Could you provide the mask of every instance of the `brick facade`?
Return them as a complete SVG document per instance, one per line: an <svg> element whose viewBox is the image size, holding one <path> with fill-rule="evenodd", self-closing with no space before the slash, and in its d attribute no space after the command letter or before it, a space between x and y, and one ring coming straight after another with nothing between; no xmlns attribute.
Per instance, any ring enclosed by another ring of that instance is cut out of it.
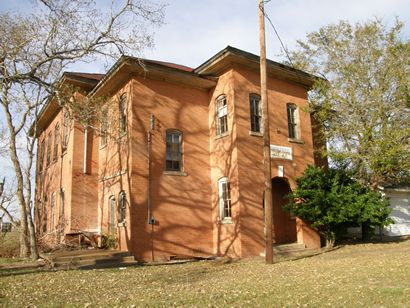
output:
<svg viewBox="0 0 410 308"><path fill-rule="evenodd" d="M58 122L63 132L65 111L52 100L43 111L38 126L39 155L36 187L37 231L57 241L66 240L68 235L83 231L115 235L120 250L129 250L138 258L144 260L162 260L177 256L227 255L233 257L259 255L264 249L262 142L261 133L251 132L250 107L250 95L260 95L258 61L256 56L231 47L228 47L195 69L157 61L139 60L123 56L106 75L67 73L61 82L76 84L87 97L107 97L108 127L106 145L102 138L102 132L90 128L86 130L73 119L70 123L69 139L66 149L58 154L56 160L47 165L47 155L41 152L41 142L47 144L49 134L53 135ZM276 242L299 241L309 247L318 247L320 243L318 235L301 221L282 211L283 196L295 186L295 180L309 164L323 163L313 148L322 144L313 133L311 118L307 110L307 91L313 82L313 77L269 60L268 65L268 91L271 144L292 152L290 157L272 159L273 193ZM287 107L290 103L297 107L298 138L289 139ZM217 128L219 111L217 102L222 96L226 101L224 112L227 130L221 134ZM167 152L172 149L178 152L177 170L166 170ZM173 131L179 139L179 148L171 147L169 136ZM229 197L221 197L221 187L229 188ZM124 112L118 106L122 98L126 102ZM50 202L52 193L56 201L52 210ZM221 213L230 215L221 220ZM78 102L82 99L78 92Z"/></svg>

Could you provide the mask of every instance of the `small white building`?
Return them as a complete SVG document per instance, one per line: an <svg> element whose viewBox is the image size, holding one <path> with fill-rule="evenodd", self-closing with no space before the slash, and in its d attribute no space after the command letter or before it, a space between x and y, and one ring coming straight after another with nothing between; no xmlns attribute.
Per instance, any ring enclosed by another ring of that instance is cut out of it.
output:
<svg viewBox="0 0 410 308"><path fill-rule="evenodd" d="M382 190L385 196L389 198L392 211L390 215L394 222L394 223L384 228L383 234L387 236L410 236L410 201L409 203L410 195L410 187L386 187Z"/></svg>

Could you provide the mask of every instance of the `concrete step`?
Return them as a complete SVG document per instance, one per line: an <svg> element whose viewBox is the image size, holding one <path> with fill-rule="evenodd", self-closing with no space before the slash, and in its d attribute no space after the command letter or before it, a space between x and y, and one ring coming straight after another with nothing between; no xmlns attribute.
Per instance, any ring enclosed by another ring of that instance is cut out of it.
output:
<svg viewBox="0 0 410 308"><path fill-rule="evenodd" d="M274 244L273 247L273 252L274 258L276 258L279 260L284 258L287 259L291 259L295 258L306 257L314 255L320 252L320 249L317 249L305 248L304 244L292 243L288 244ZM265 252L261 252L260 256L265 256Z"/></svg>
<svg viewBox="0 0 410 308"><path fill-rule="evenodd" d="M89 252L83 253L79 252L78 254L60 255L52 256L50 259L54 262L63 262L75 260L77 261L80 260L87 260L92 259L94 260L110 258L121 258L131 256L131 255L128 251L122 252L124 251L91 251L93 252Z"/></svg>
<svg viewBox="0 0 410 308"><path fill-rule="evenodd" d="M105 250L80 250L76 251L63 252L48 256L49 264L56 269L69 269L92 268L122 267L124 267L138 264L138 263L129 251Z"/></svg>
<svg viewBox="0 0 410 308"><path fill-rule="evenodd" d="M298 251L306 249L304 244L295 243L291 243L289 244L274 244L273 247L274 252L289 252Z"/></svg>
<svg viewBox="0 0 410 308"><path fill-rule="evenodd" d="M105 264L114 263L121 264L127 262L134 262L135 258L132 256L126 256L124 257L111 257L94 259L90 258L81 260L79 259L66 260L62 261L58 261L54 262L54 266L57 267L66 267L67 265L71 265L75 267L90 266L101 264Z"/></svg>

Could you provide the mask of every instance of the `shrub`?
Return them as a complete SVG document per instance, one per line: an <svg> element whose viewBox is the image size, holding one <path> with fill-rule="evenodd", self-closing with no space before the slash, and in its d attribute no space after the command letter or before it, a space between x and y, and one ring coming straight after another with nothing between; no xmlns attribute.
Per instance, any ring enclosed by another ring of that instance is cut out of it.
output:
<svg viewBox="0 0 410 308"><path fill-rule="evenodd" d="M0 257L5 258L19 257L20 248L19 239L19 233L15 230L11 232L8 232L0 233Z"/></svg>
<svg viewBox="0 0 410 308"><path fill-rule="evenodd" d="M325 170L317 167L309 166L301 177L297 179L297 188L289 195L290 201L284 208L303 220L310 223L313 228L317 229L326 240L326 246L333 246L335 240L346 227L362 226L362 229L368 237L374 230L376 226L386 226L393 221L389 218L390 210L388 200L383 198L379 192L373 191L369 188L362 185L351 177L349 173L345 170L333 169Z"/></svg>

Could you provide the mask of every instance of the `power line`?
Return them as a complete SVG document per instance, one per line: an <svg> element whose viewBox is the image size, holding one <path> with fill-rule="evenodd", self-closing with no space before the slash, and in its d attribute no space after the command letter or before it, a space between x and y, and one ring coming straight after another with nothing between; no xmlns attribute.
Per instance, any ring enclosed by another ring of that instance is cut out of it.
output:
<svg viewBox="0 0 410 308"><path fill-rule="evenodd" d="M283 42L277 30L267 13L264 10L264 15L273 29L283 49L284 50L287 57L289 61L292 66L293 68L294 66L292 60L289 54L287 49L283 43ZM268 2L272 1L270 0L266 1Z"/></svg>

